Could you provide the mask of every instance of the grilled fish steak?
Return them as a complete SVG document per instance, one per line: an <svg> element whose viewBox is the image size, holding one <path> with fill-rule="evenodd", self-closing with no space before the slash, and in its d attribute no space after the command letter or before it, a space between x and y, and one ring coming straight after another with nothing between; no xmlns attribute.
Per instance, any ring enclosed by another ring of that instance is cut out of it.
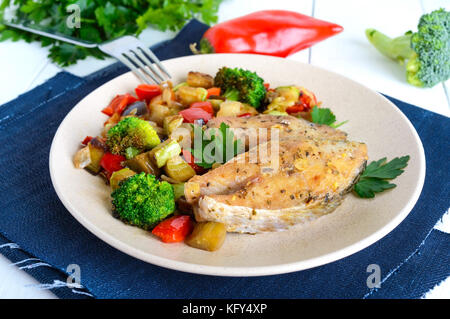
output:
<svg viewBox="0 0 450 319"><path fill-rule="evenodd" d="M300 138L292 138L282 137L279 142L273 141L262 143L245 153L241 154L219 167L203 175L194 177L185 184L185 197L194 208L196 221L214 221L224 223L230 232L253 233L284 230L293 225L313 220L332 211L338 206L357 180L365 167L367 159L367 148L365 144L343 140Z"/></svg>
<svg viewBox="0 0 450 319"><path fill-rule="evenodd" d="M345 140L347 136L345 132L332 128L326 125L319 125L308 121L301 118L297 118L292 116L287 116L260 114L260 115L248 117L217 117L210 120L207 124L208 128L218 128L222 122L228 125L233 132L236 138L244 141L248 150L249 144L254 147L258 144L266 142L271 139L271 129L275 128L279 130L279 138L296 136L296 137L329 139L336 140Z"/></svg>

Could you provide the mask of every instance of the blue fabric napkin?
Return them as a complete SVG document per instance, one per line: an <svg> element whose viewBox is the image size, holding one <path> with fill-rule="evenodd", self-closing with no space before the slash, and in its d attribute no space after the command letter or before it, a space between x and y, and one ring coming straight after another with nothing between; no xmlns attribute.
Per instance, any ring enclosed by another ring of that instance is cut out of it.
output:
<svg viewBox="0 0 450 319"><path fill-rule="evenodd" d="M204 276L169 270L140 261L107 245L81 226L62 205L53 189L49 174L48 159L51 142L58 126L70 109L90 92L102 84L128 70L119 63L82 79L63 71L39 87L0 107L0 253L32 273L42 284L39 288L49 288L60 297L79 298L328 298L417 298L449 275L449 235L432 229L449 206L449 149L450 123L448 118L388 97L411 121L420 135L425 149L427 164L425 184L419 200L412 212L397 228L381 240L363 250L344 259L316 268L288 274L261 277L239 278ZM191 54L187 45L198 41L207 27L193 19L173 40L154 47L155 54L164 59ZM380 288L367 288L368 264L379 264L382 279ZM72 263L81 267L81 286L66 287L67 268Z"/></svg>

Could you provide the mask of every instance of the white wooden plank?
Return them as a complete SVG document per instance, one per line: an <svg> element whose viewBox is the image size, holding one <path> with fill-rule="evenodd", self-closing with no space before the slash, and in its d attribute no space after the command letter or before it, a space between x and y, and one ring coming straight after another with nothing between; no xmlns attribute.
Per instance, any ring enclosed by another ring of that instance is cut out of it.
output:
<svg viewBox="0 0 450 319"><path fill-rule="evenodd" d="M27 90L28 91L43 83L55 75L63 70L62 68L53 63L47 58L43 68L40 70L39 74L36 75L31 82L28 87Z"/></svg>
<svg viewBox="0 0 450 319"><path fill-rule="evenodd" d="M33 79L42 68L45 65L47 53L47 49L41 48L39 43L27 43L23 41L15 42L10 41L0 42L0 105L16 97L27 90Z"/></svg>
<svg viewBox="0 0 450 319"><path fill-rule="evenodd" d="M444 83L443 84L444 89L447 99L448 105L448 109L450 113L450 80L449 80Z"/></svg>
<svg viewBox="0 0 450 319"><path fill-rule="evenodd" d="M421 2L422 8L424 12L424 13L428 13L432 11L437 9L442 8L446 9L448 12L450 9L450 1L448 0L420 0Z"/></svg>
<svg viewBox="0 0 450 319"><path fill-rule="evenodd" d="M312 50L312 63L347 76L375 90L441 114L450 115L446 94L441 84L429 89L417 88L408 84L405 79L405 73L404 68L384 57L372 47L365 37L365 28L375 28L391 36L398 36L408 30L416 28L419 19L423 12L420 0L390 0L368 1L344 0L340 1L324 0L315 0L315 17L338 23L344 27L344 32L334 37L315 45Z"/></svg>
<svg viewBox="0 0 450 319"><path fill-rule="evenodd" d="M0 299L12 299L16 298L27 299L55 299L56 297L51 291L38 289L34 287L40 283L24 271L16 267L11 265L11 261L0 254ZM34 263L30 261L20 265L28 265Z"/></svg>

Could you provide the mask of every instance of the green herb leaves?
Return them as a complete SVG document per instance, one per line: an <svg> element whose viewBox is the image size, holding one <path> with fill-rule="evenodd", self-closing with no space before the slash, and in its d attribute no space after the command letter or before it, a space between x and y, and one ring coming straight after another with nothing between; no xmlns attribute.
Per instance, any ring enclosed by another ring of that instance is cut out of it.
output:
<svg viewBox="0 0 450 319"><path fill-rule="evenodd" d="M15 0L14 4L18 6L13 21L19 23L32 23L35 27L92 42L99 43L125 35L137 35L148 26L164 31L169 29L175 31L183 27L186 22L193 18L197 18L208 24L218 21L216 14L222 0L198 0L194 1L176 0L71 0L54 1L50 0ZM55 40L7 27L1 23L5 10L14 1L6 0L0 0L0 42L9 39L16 41L22 39L28 41L40 41L43 46L52 45L49 56L52 61L62 66L67 66L87 57L92 56L103 59L104 54L97 49L88 49L69 44L63 44ZM71 28L66 25L70 14L66 9L71 4L79 5L81 16L81 28Z"/></svg>
<svg viewBox="0 0 450 319"><path fill-rule="evenodd" d="M211 168L214 163L224 163L231 159L243 151L243 143L239 140L234 140L234 136L233 131L229 129L229 126L222 122L219 129L210 129L208 133L204 131L199 125L193 125L194 133L194 148L190 150L194 157L197 161L195 163L200 166L207 169Z"/></svg>
<svg viewBox="0 0 450 319"><path fill-rule="evenodd" d="M329 108L320 108L316 106L314 106L311 113L312 118L312 122L319 124L322 124L327 125L331 127L336 128L346 123L348 122L346 121L337 124L333 124L337 121L335 116Z"/></svg>
<svg viewBox="0 0 450 319"><path fill-rule="evenodd" d="M139 28L139 32L146 28L149 24L162 31L169 30L175 31L181 28L190 18L198 18L208 24L218 21L217 20L216 12L217 13L221 0L198 0L194 1L178 0L155 0L147 2L150 4L147 10L136 20Z"/></svg>
<svg viewBox="0 0 450 319"><path fill-rule="evenodd" d="M385 180L374 178L365 178L360 180L356 185L355 183L354 189L357 195L362 198L373 198L375 195L375 193L378 193L388 189L396 187L396 185L392 184Z"/></svg>
<svg viewBox="0 0 450 319"><path fill-rule="evenodd" d="M405 157L395 158L386 164L386 158L383 158L377 161L370 163L366 168L361 177L370 177L382 179L392 179L402 174L403 170L402 169L406 167L408 162L410 158L409 156L403 156Z"/></svg>
<svg viewBox="0 0 450 319"><path fill-rule="evenodd" d="M405 171L402 169L406 167L410 158L409 156L404 156L399 158L395 158L389 162L386 162L386 158L371 162L366 168L360 178L359 182L355 184L354 189L355 193L360 197L365 198L373 198L375 194L383 191L389 189L396 187L396 185L387 181L395 178Z"/></svg>

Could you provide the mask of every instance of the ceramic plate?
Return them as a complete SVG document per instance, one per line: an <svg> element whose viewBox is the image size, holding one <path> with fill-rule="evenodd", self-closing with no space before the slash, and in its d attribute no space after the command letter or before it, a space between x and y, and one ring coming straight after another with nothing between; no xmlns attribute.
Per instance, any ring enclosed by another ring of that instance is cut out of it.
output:
<svg viewBox="0 0 450 319"><path fill-rule="evenodd" d="M407 118L395 105L379 94L343 76L306 64L284 59L264 56L239 54L190 56L168 60L163 63L173 76L173 83L184 81L187 73L192 70L214 75L221 66L240 67L255 71L273 87L292 84L298 84L313 91L325 107L331 108L339 121L349 120L341 129L349 133L349 140L364 141L368 146L370 161L384 157L391 158L408 154L412 157L405 172L395 180L397 187L378 195L373 199L361 199L350 193L339 208L332 213L306 225L300 225L283 232L253 235L229 233L222 249L215 252L208 252L192 248L182 243L165 244L146 231L127 225L112 217L109 187L104 184L103 180L73 166L72 159L84 137L98 135L107 117L100 112L115 95L132 91L139 84L133 73L126 73L106 83L87 96L72 109L61 124L54 138L50 154L50 169L53 185L59 197L67 209L80 223L94 234L112 246L130 255L155 265L192 273L228 276L252 276L284 273L310 268L340 259L367 247L393 230L411 211L419 196L423 185L425 173L425 160L423 148L417 133Z"/></svg>

